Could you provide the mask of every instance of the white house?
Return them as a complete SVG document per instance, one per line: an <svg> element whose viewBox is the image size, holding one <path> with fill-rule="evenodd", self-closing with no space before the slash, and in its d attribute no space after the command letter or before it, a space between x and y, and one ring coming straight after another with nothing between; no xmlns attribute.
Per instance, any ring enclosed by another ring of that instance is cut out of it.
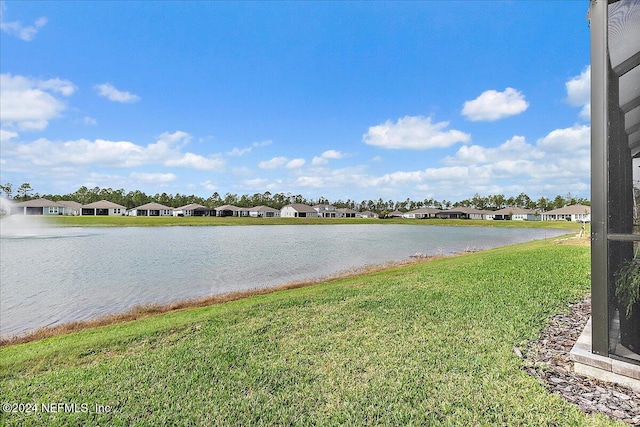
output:
<svg viewBox="0 0 640 427"><path fill-rule="evenodd" d="M318 214L319 217L326 218L333 218L337 217L337 209L335 206L327 204L322 204L320 205L316 205L312 207Z"/></svg>
<svg viewBox="0 0 640 427"><path fill-rule="evenodd" d="M535 221L540 221L542 217L539 212L531 209L527 209L516 207L509 207L498 210L492 212L487 215L487 219L492 220L512 220Z"/></svg>
<svg viewBox="0 0 640 427"><path fill-rule="evenodd" d="M173 209L172 216L178 216L183 217L196 216L196 209L201 210L206 209L203 205L192 203L187 205L176 208Z"/></svg>
<svg viewBox="0 0 640 427"><path fill-rule="evenodd" d="M446 210L442 210L436 215L440 218L457 219L471 219L482 220L486 219L490 212L488 211L480 210L470 207L459 207Z"/></svg>
<svg viewBox="0 0 640 427"><path fill-rule="evenodd" d="M148 203L129 210L128 209L127 214L131 216L151 216L155 217L166 216L172 216L173 208L157 203Z"/></svg>
<svg viewBox="0 0 640 427"><path fill-rule="evenodd" d="M262 206L257 206L249 209L248 211L250 217L280 217L281 212L279 210L266 206L260 205Z"/></svg>
<svg viewBox="0 0 640 427"><path fill-rule="evenodd" d="M357 217L362 218L379 218L379 216L377 213L370 211L365 211L357 214Z"/></svg>
<svg viewBox="0 0 640 427"><path fill-rule="evenodd" d="M319 213L313 207L303 204L292 204L284 206L281 210L281 217L293 217L297 218L310 217L319 217Z"/></svg>
<svg viewBox="0 0 640 427"><path fill-rule="evenodd" d="M16 204L11 207L11 214L26 215L64 215L65 210L65 206L57 202L42 198L21 202Z"/></svg>
<svg viewBox="0 0 640 427"><path fill-rule="evenodd" d="M121 216L126 214L126 207L106 200L102 200L96 202L90 203L81 207L81 216Z"/></svg>
<svg viewBox="0 0 640 427"><path fill-rule="evenodd" d="M544 221L565 220L569 221L580 222L590 222L591 219L590 214L591 209L590 206L578 205L572 205L542 213L542 220Z"/></svg>
<svg viewBox="0 0 640 427"><path fill-rule="evenodd" d="M336 209L336 217L341 218L356 218L358 212L352 209L346 208L340 208Z"/></svg>
<svg viewBox="0 0 640 427"><path fill-rule="evenodd" d="M215 208L216 216L221 217L227 217L231 216L238 217L249 216L249 209L227 204L228 205L223 205Z"/></svg>
<svg viewBox="0 0 640 427"><path fill-rule="evenodd" d="M440 210L432 208L420 208L407 212L402 215L403 218L421 219L430 218L435 218L440 211Z"/></svg>

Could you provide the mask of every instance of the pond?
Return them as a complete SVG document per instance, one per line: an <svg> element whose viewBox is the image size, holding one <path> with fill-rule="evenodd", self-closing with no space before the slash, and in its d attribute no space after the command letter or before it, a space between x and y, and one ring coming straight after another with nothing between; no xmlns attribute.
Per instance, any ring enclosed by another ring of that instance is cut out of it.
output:
<svg viewBox="0 0 640 427"><path fill-rule="evenodd" d="M342 271L407 259L418 252L427 255L458 253L470 249L485 249L564 234L563 230L485 227L460 227L386 224L179 227L65 228L40 228L12 233L4 222L0 235L0 336L5 337L28 332L39 328L123 312L137 305L160 304L236 291L276 286L284 283L322 278Z"/></svg>

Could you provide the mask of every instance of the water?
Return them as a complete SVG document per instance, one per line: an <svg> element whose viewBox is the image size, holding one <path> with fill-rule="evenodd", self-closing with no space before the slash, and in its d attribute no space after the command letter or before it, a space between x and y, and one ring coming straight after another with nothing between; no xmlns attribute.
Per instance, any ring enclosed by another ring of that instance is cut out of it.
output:
<svg viewBox="0 0 640 427"><path fill-rule="evenodd" d="M13 229L8 222L17 216L0 220L0 336L5 337L72 321L89 319L125 311L137 305L158 304L228 292L274 286L288 282L321 278L343 271L365 266L403 260L418 252L425 254L449 254L463 251L469 248L480 249L505 245L562 234L559 230L493 228L489 227L450 227L415 225L343 225L192 227L56 228L49 227Z"/></svg>

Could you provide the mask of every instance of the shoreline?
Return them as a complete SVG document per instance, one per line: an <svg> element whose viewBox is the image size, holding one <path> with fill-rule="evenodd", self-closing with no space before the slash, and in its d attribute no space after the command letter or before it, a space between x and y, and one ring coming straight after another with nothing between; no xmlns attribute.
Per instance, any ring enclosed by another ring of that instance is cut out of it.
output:
<svg viewBox="0 0 640 427"><path fill-rule="evenodd" d="M309 287L340 279L349 278L380 272L409 265L430 262L435 260L460 256L465 254L479 252L480 250L473 248L464 251L448 255L437 254L433 255L415 254L404 260L386 262L388 263L367 265L337 272L331 275L309 280L289 282L264 288L256 288L196 298L180 300L165 304L137 305L126 311L98 317L86 320L66 322L58 325L38 328L32 331L0 338L0 348L15 345L36 341L52 337L115 324L133 321L156 315L189 309L206 307L260 295L264 295L287 290Z"/></svg>
<svg viewBox="0 0 640 427"><path fill-rule="evenodd" d="M160 227L183 226L242 226L265 225L342 225L346 224L379 225L390 224L448 226L473 226L511 228L538 228L561 229L579 231L583 225L582 223L563 221L535 221L501 220L449 219L430 218L426 219L396 218L379 219L359 218L260 218L238 217L129 217L125 216L117 217L70 217L44 218L47 223L62 227Z"/></svg>
<svg viewBox="0 0 640 427"><path fill-rule="evenodd" d="M0 348L20 344L36 341L47 338L115 324L133 321L156 315L188 309L205 307L276 292L313 286L340 279L349 278L380 272L411 265L429 262L440 259L457 257L468 254L487 251L493 249L480 249L468 247L463 251L447 255L441 254L427 255L420 253L414 254L403 260L386 262L381 264L373 264L340 271L330 275L308 280L288 282L279 285L262 288L258 288L180 300L165 304L159 304L137 305L128 310L86 320L66 322L58 325L41 327L29 332L15 334L0 338ZM588 235L581 237L572 233L543 239L539 241L549 240L554 244L590 245L590 239Z"/></svg>

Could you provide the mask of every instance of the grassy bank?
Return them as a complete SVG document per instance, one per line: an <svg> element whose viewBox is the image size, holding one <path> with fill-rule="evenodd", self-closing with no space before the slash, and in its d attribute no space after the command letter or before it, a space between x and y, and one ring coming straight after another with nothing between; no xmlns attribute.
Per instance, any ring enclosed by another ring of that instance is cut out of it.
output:
<svg viewBox="0 0 640 427"><path fill-rule="evenodd" d="M537 335L550 314L565 309L568 302L582 298L589 290L589 247L540 241L402 267L308 287L257 296L208 307L184 310L18 345L0 347L0 393L2 402L77 404L79 413L2 413L2 422L8 425L276 425L616 425L602 416L591 417L544 389L542 385L521 370L521 362L512 349ZM92 412L97 404L109 407L108 413L84 413L82 403Z"/></svg>
<svg viewBox="0 0 640 427"><path fill-rule="evenodd" d="M539 228L557 228L571 230L580 230L581 224L564 221L498 221L476 220L428 219L403 219L399 218L389 219L339 218L326 219L320 218L279 218L197 217L138 217L116 216L112 217L64 216L48 217L45 219L54 224L64 226L81 226L85 227L98 226L104 227L113 226L193 226L268 225L349 224L406 224L429 225L476 226Z"/></svg>

